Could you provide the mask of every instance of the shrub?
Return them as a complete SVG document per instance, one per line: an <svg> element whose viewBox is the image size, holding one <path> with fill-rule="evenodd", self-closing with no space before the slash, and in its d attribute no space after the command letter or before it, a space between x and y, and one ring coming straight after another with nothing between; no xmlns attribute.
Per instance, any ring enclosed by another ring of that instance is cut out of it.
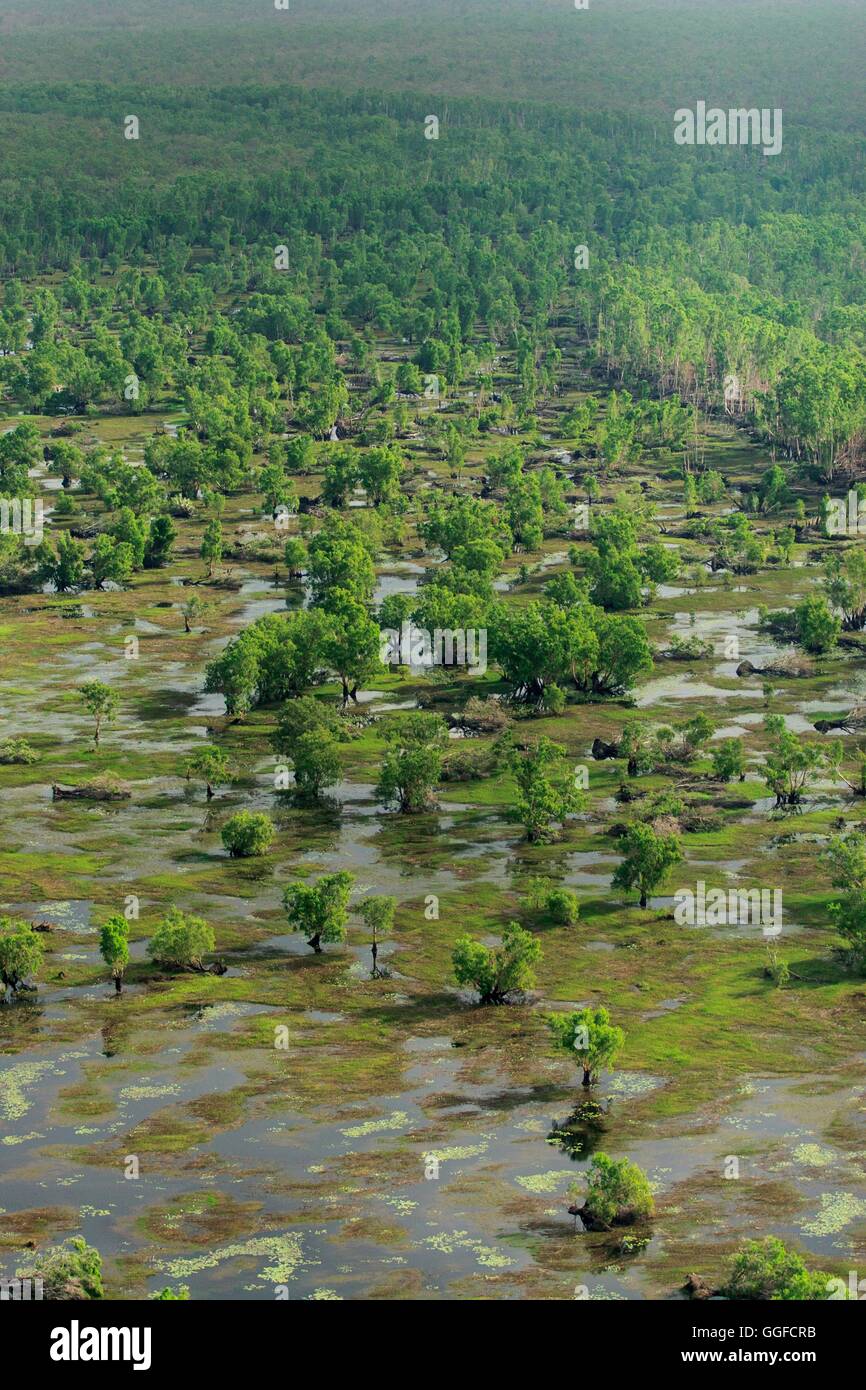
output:
<svg viewBox="0 0 866 1390"><path fill-rule="evenodd" d="M788 1250L782 1241L774 1236L746 1242L733 1257L727 1280L720 1291L724 1297L737 1300L778 1301L800 1300L821 1301L830 1298L830 1281L825 1273L808 1271L801 1257L796 1252Z"/></svg>
<svg viewBox="0 0 866 1390"><path fill-rule="evenodd" d="M272 843L275 833L274 825L265 813L241 811L231 817L222 828L221 836L224 846L232 857L253 857L263 855Z"/></svg>
<svg viewBox="0 0 866 1390"><path fill-rule="evenodd" d="M499 948L488 947L465 935L456 941L452 955L452 962L458 984L471 986L477 990L482 1004L503 1004L512 993L531 989L535 982L532 967L541 957L541 945L516 922L511 922L504 928L502 944Z"/></svg>
<svg viewBox="0 0 866 1390"><path fill-rule="evenodd" d="M593 1156L588 1177L588 1187L584 1209L592 1224L607 1228L619 1224L627 1224L650 1217L654 1210L654 1201L646 1175L637 1165L627 1158L614 1160L602 1152Z"/></svg>
<svg viewBox="0 0 866 1390"><path fill-rule="evenodd" d="M149 955L153 961L165 966L177 968L189 967L201 969L204 955L214 951L214 934L212 928L203 919L193 916L188 916L172 905L165 917L158 925L149 945Z"/></svg>

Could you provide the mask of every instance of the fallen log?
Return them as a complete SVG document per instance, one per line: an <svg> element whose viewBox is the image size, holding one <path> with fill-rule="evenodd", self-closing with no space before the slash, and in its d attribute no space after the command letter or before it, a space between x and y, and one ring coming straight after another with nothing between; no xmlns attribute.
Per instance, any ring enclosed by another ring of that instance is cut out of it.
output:
<svg viewBox="0 0 866 1390"><path fill-rule="evenodd" d="M126 800L131 798L131 792L127 785L116 780L97 779L77 786L66 786L59 784L52 784L52 800L79 799L98 801L109 801Z"/></svg>

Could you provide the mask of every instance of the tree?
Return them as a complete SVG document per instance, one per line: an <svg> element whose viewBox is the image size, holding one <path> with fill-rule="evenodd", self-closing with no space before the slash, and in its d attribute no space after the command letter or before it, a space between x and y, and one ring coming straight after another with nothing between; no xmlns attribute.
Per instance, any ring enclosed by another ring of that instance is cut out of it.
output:
<svg viewBox="0 0 866 1390"><path fill-rule="evenodd" d="M824 654L835 646L841 629L841 619L832 613L825 599L817 594L803 599L794 610L796 621L798 641L807 651L817 654Z"/></svg>
<svg viewBox="0 0 866 1390"><path fill-rule="evenodd" d="M184 629L186 633L192 632L192 624L203 616L207 608L205 601L198 594L192 593L184 602L181 609L184 620Z"/></svg>
<svg viewBox="0 0 866 1390"><path fill-rule="evenodd" d="M383 759L376 794L385 804L396 803L401 812L412 813L427 810L431 804L433 790L440 780L445 750L448 742L447 729L439 715L415 712L400 717L390 723L384 734L388 747Z"/></svg>
<svg viewBox="0 0 866 1390"><path fill-rule="evenodd" d="M194 776L205 783L207 801L212 799L217 787L232 782L233 772L228 758L223 750L214 745L205 745L196 751L187 762L185 770L187 782Z"/></svg>
<svg viewBox="0 0 866 1390"><path fill-rule="evenodd" d="M526 901L530 910L539 913L554 925L574 926L579 919L580 906L578 897L572 890L554 884L547 878L533 878L529 883Z"/></svg>
<svg viewBox="0 0 866 1390"><path fill-rule="evenodd" d="M128 921L120 914L112 914L100 928L100 952L105 963L111 969L117 995L122 992L123 975L129 960L128 935Z"/></svg>
<svg viewBox="0 0 866 1390"><path fill-rule="evenodd" d="M215 943L213 930L202 918L185 914L172 904L150 939L148 950L151 960L164 967L203 970L203 959L206 954L213 952Z"/></svg>
<svg viewBox="0 0 866 1390"><path fill-rule="evenodd" d="M200 550L200 557L207 562L207 577L212 579L215 566L221 561L223 552L223 542L221 521L217 518L213 518L207 525L203 534Z"/></svg>
<svg viewBox="0 0 866 1390"><path fill-rule="evenodd" d="M847 631L861 631L866 625L866 550L859 545L846 550L840 555L837 551L832 551L825 562L825 590L830 603L842 612L842 630Z"/></svg>
<svg viewBox="0 0 866 1390"><path fill-rule="evenodd" d="M843 891L842 897L830 903L829 910L839 933L848 944L851 963L860 974L866 974L866 837L859 831L845 836L832 837L822 857L830 869L832 886Z"/></svg>
<svg viewBox="0 0 866 1390"><path fill-rule="evenodd" d="M96 537L93 550L88 560L93 584L99 589L107 580L121 586L131 578L134 566L134 553L131 545L125 542L120 542L108 534L104 533Z"/></svg>
<svg viewBox="0 0 866 1390"><path fill-rule="evenodd" d="M578 1062L582 1069L582 1085L587 1088L595 1084L601 1067L611 1067L625 1040L625 1034L621 1028L611 1024L609 1012L603 1007L583 1009L566 1014L554 1014L549 1016L547 1021L554 1035L555 1044Z"/></svg>
<svg viewBox="0 0 866 1390"><path fill-rule="evenodd" d="M42 1298L53 1301L99 1299L104 1297L101 1256L95 1248L88 1245L82 1237L73 1237L59 1245L50 1247L36 1256L32 1270L23 1272L22 1277L42 1279Z"/></svg>
<svg viewBox="0 0 866 1390"><path fill-rule="evenodd" d="M317 800L324 790L338 782L342 771L337 742L327 730L320 728L303 733L295 742L291 756L293 762L297 792L301 800Z"/></svg>
<svg viewBox="0 0 866 1390"><path fill-rule="evenodd" d="M682 861L683 855L678 837L672 834L660 835L648 824L637 823L630 825L622 839L623 859L613 875L612 885L627 890L638 888L641 908L647 908L649 898L663 883L671 867Z"/></svg>
<svg viewBox="0 0 866 1390"><path fill-rule="evenodd" d="M283 901L292 930L303 933L307 938L308 945L319 955L322 950L322 943L336 943L345 939L349 897L354 883L354 875L344 870L328 875L324 875L314 884L294 883L284 890Z"/></svg>
<svg viewBox="0 0 866 1390"><path fill-rule="evenodd" d="M329 625L323 648L324 659L337 673L341 682L344 709L350 700L357 702L359 686L381 667L379 657L381 642L379 628L370 616L365 605L349 591L338 590L330 592L327 610Z"/></svg>
<svg viewBox="0 0 866 1390"><path fill-rule="evenodd" d="M42 964L44 949L40 938L32 929L29 923L3 916L0 919L0 983L3 987L3 997L8 989L14 994L28 988L26 980L37 973Z"/></svg>
<svg viewBox="0 0 866 1390"><path fill-rule="evenodd" d="M260 812L238 811L224 825L221 832L222 843L232 858L260 856L267 852L274 838L275 830L272 822L266 814Z"/></svg>
<svg viewBox="0 0 866 1390"><path fill-rule="evenodd" d="M712 760L713 774L716 779L724 783L729 783L735 776L741 781L745 780L746 768L742 738L732 738L720 741L712 751Z"/></svg>
<svg viewBox="0 0 866 1390"><path fill-rule="evenodd" d="M358 907L367 928L371 933L372 975L376 979L380 974L377 963L379 941L392 932L396 907L396 899L389 895L376 895L364 898Z"/></svg>
<svg viewBox="0 0 866 1390"><path fill-rule="evenodd" d="M804 790L822 768L829 765L831 760L830 752L816 743L804 741L787 729L782 716L767 715L764 722L765 729L773 738L766 758L763 776L769 789L775 794L777 807L796 805L801 801Z"/></svg>
<svg viewBox="0 0 866 1390"><path fill-rule="evenodd" d="M565 748L544 736L524 750L514 750L511 759L511 766L518 788L516 814L525 828L528 840L533 843L551 839L554 825L564 822L568 816L581 810L585 800L575 785L573 772L567 761Z"/></svg>
<svg viewBox="0 0 866 1390"><path fill-rule="evenodd" d="M830 1298L831 1282L825 1273L809 1271L800 1255L788 1249L780 1239L771 1236L746 1242L732 1258L727 1278L719 1291L725 1299L760 1301L822 1301Z"/></svg>
<svg viewBox="0 0 866 1390"><path fill-rule="evenodd" d="M340 732L343 721L333 705L309 695L303 695L285 702L279 714L276 728L271 737L271 744L277 753L287 757L293 757L299 740L308 733L321 732L336 738Z"/></svg>
<svg viewBox="0 0 866 1390"><path fill-rule="evenodd" d="M99 747L101 726L103 722L112 722L116 717L119 707L119 697L109 685L99 681L86 682L78 690L87 711L94 719L94 746Z"/></svg>
<svg viewBox="0 0 866 1390"><path fill-rule="evenodd" d="M452 962L457 983L462 986L470 986L478 991L481 1004L504 1004L511 994L532 989L536 983L532 967L541 957L541 944L517 923L512 921L503 929L502 946L488 947L465 934L456 941L452 954Z"/></svg>
<svg viewBox="0 0 866 1390"><path fill-rule="evenodd" d="M654 1212L654 1200L646 1175L637 1165L627 1158L615 1160L600 1152L592 1157L588 1176L585 1203L579 1213L588 1229L610 1230L614 1225L625 1225L649 1218Z"/></svg>
<svg viewBox="0 0 866 1390"><path fill-rule="evenodd" d="M164 566L170 558L172 549L176 539L177 531L170 517L166 516L159 516L152 519L145 547L144 560L145 568L158 568Z"/></svg>

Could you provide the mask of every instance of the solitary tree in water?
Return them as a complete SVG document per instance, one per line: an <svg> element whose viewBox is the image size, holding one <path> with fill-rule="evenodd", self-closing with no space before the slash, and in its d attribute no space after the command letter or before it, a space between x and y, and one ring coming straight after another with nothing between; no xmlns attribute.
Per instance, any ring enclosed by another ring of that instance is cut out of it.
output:
<svg viewBox="0 0 866 1390"><path fill-rule="evenodd" d="M626 889L638 888L641 909L647 907L649 897L663 882L671 867L682 860L683 856L679 841L674 834L660 835L649 825L637 823L629 827L622 839L624 849L623 860L614 873L612 881L613 886Z"/></svg>
<svg viewBox="0 0 866 1390"><path fill-rule="evenodd" d="M314 952L321 953L322 944L342 941L345 937L349 897L355 877L346 870L323 876L313 885L298 883L291 885L284 891L283 900L292 930L303 933Z"/></svg>
<svg viewBox="0 0 866 1390"><path fill-rule="evenodd" d="M107 919L100 929L100 951L104 961L111 969L117 995L122 992L123 975L129 960L128 937L128 923L122 915L114 914Z"/></svg>
<svg viewBox="0 0 866 1390"><path fill-rule="evenodd" d="M510 922L503 931L502 946L493 949L465 935L456 941L452 955L452 961L457 982L461 985L470 985L478 991L481 1004L504 1004L511 994L531 989L536 983L532 967L542 955L539 942L516 922Z"/></svg>
<svg viewBox="0 0 866 1390"><path fill-rule="evenodd" d="M609 1012L602 1007L586 1008L566 1014L554 1014L549 1017L548 1023L554 1035L556 1045L579 1063L583 1071L582 1085L588 1088L594 1084L602 1067L611 1065L624 1044L625 1036L623 1030L611 1024Z"/></svg>
<svg viewBox="0 0 866 1390"><path fill-rule="evenodd" d="M94 748L99 746L101 728L103 721L110 722L115 718L119 707L119 697L108 684L93 680L81 686L79 691L87 710L94 718Z"/></svg>
<svg viewBox="0 0 866 1390"><path fill-rule="evenodd" d="M207 745L196 752L186 765L186 778L188 782L193 776L205 782L207 800L213 799L216 788L232 780L232 772L226 754L216 746Z"/></svg>
<svg viewBox="0 0 866 1390"><path fill-rule="evenodd" d="M14 920L8 917L0 917L0 982L2 986L1 999L8 988L16 995L21 989L28 988L25 983L28 977L34 975L41 965L44 952L41 940L33 931L29 923Z"/></svg>
<svg viewBox="0 0 866 1390"><path fill-rule="evenodd" d="M377 963L379 941L392 931L397 900L391 895L376 895L364 899L360 905L360 912L367 927L372 933L371 951L373 964L372 969L372 978L378 978L380 974Z"/></svg>

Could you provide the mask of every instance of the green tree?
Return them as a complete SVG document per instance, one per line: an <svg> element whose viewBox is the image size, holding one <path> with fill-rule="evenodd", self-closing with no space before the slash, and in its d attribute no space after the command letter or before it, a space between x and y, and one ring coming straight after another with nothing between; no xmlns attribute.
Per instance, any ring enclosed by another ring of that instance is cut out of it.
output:
<svg viewBox="0 0 866 1390"><path fill-rule="evenodd" d="M215 566L221 562L223 551L223 540L221 523L218 518L213 518L207 525L203 534L200 550L200 557L207 562L207 577L212 579Z"/></svg>
<svg viewBox="0 0 866 1390"><path fill-rule="evenodd" d="M623 859L613 875L612 886L628 890L635 888L639 891L641 908L647 908L649 898L663 883L671 867L682 861L683 856L679 840L674 834L660 835L648 824L636 823L630 825L622 839Z"/></svg>
<svg viewBox="0 0 866 1390"><path fill-rule="evenodd" d="M2 983L4 996L8 988L14 994L25 988L28 977L35 975L41 967L44 951L41 939L32 929L29 923L2 916L0 920L0 983Z"/></svg>
<svg viewBox="0 0 866 1390"><path fill-rule="evenodd" d="M723 1297L728 1299L754 1301L822 1301L830 1298L831 1282L825 1273L809 1271L800 1255L788 1249L780 1239L771 1236L745 1242L732 1258L727 1277L720 1290Z"/></svg>
<svg viewBox="0 0 866 1390"><path fill-rule="evenodd" d="M555 825L564 822L566 818L582 809L585 801L575 784L573 771L567 759L564 747L543 736L523 750L515 749L511 757L511 768L517 784L516 814L526 830L527 838L533 843L550 839Z"/></svg>
<svg viewBox="0 0 866 1390"><path fill-rule="evenodd" d="M554 1014L549 1016L547 1021L554 1036L555 1045L575 1059L582 1068L582 1085L588 1088L596 1083L601 1067L611 1067L625 1042L625 1035L622 1029L610 1023L610 1015L604 1007L585 1008L565 1014Z"/></svg>
<svg viewBox="0 0 866 1390"><path fill-rule="evenodd" d="M187 782L193 777L205 783L207 801L211 800L215 793L215 789L233 781L233 771L226 753L215 745L205 745L197 750L186 763L185 774Z"/></svg>
<svg viewBox="0 0 866 1390"><path fill-rule="evenodd" d="M291 755L294 768L296 790L299 797L308 801L317 800L323 791L337 783L340 779L342 769L336 740L325 728L311 729L300 735L294 743Z"/></svg>
<svg viewBox="0 0 866 1390"><path fill-rule="evenodd" d="M310 947L319 955L323 944L340 942L345 939L349 897L354 883L354 875L344 870L332 874L324 875L314 884L294 883L284 890L283 901L292 930L304 934Z"/></svg>
<svg viewBox="0 0 866 1390"><path fill-rule="evenodd" d="M772 739L765 761L763 776L768 788L775 794L777 807L796 805L801 801L804 792L823 767L830 766L831 752L817 743L805 741L787 729L782 716L767 715L763 726Z"/></svg>
<svg viewBox="0 0 866 1390"><path fill-rule="evenodd" d="M224 825L221 832L222 843L232 858L258 857L266 853L274 839L275 831L272 821L265 813L242 811L235 813Z"/></svg>
<svg viewBox="0 0 866 1390"><path fill-rule="evenodd" d="M87 711L94 719L94 746L99 747L101 725L105 722L112 722L116 717L119 707L119 697L109 685L99 681L90 681L79 687L79 693Z"/></svg>
<svg viewBox="0 0 866 1390"><path fill-rule="evenodd" d="M396 803L401 812L412 813L427 810L431 804L433 791L440 779L448 737L445 723L438 715L415 712L391 721L383 734L388 746L382 761L376 795L387 804Z"/></svg>
<svg viewBox="0 0 866 1390"><path fill-rule="evenodd" d="M32 1270L23 1271L22 1277L42 1279L44 1298L50 1301L100 1299L104 1297L101 1256L95 1248L88 1245L82 1237L73 1237L59 1245L50 1247L36 1256Z"/></svg>
<svg viewBox="0 0 866 1390"><path fill-rule="evenodd" d="M468 936L461 936L455 943L452 955L452 961L457 984L477 989L482 1004L504 1004L514 992L524 992L534 987L535 979L532 967L541 959L541 944L516 922L509 922L503 931L502 946L488 947Z"/></svg>
<svg viewBox="0 0 866 1390"><path fill-rule="evenodd" d="M803 599L794 609L798 641L808 651L815 654L823 654L831 650L836 645L841 627L841 619L831 612L826 600L817 594Z"/></svg>
<svg viewBox="0 0 866 1390"><path fill-rule="evenodd" d="M389 895L372 895L362 900L358 907L366 927L371 932L372 976L377 979L380 974L377 963L379 944L383 938L389 935L393 928L397 899Z"/></svg>
<svg viewBox="0 0 866 1390"><path fill-rule="evenodd" d="M744 750L742 739L738 738L720 740L712 752L713 777L724 783L728 783L736 777L741 781L745 780L746 768Z"/></svg>
<svg viewBox="0 0 866 1390"><path fill-rule="evenodd" d="M637 1165L627 1158L615 1160L600 1152L592 1157L588 1175L585 1204L580 1213L585 1224L591 1229L610 1230L613 1226L628 1224L648 1219L654 1213L654 1201L647 1177Z"/></svg>
<svg viewBox="0 0 866 1390"><path fill-rule="evenodd" d="M204 956L214 950L214 931L202 918L185 914L172 904L158 924L149 942L148 951L151 960L162 966L172 968L186 968L202 972Z"/></svg>
<svg viewBox="0 0 866 1390"><path fill-rule="evenodd" d="M123 975L129 960L128 933L128 923L124 916L114 913L100 927L100 953L107 966L111 969L117 994L122 993Z"/></svg>

